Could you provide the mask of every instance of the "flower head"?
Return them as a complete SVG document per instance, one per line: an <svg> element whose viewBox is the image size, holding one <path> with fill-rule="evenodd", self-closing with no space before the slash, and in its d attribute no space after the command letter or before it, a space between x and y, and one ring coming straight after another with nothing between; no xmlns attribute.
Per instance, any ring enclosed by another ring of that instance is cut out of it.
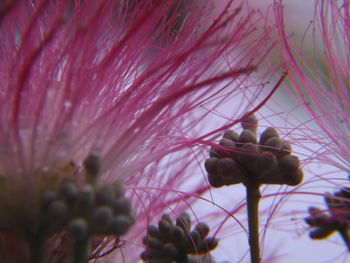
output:
<svg viewBox="0 0 350 263"><path fill-rule="evenodd" d="M276 5L275 11L277 20L279 27L279 33L281 41L281 55L283 59L284 65L288 73L292 90L291 94L298 100L303 102L307 111L311 114L313 121L319 126L321 133L317 131L313 130L313 134L309 134L308 137L313 138L314 142L322 146L323 148L322 152L319 156L322 161L329 163L349 172L350 154L350 133L349 118L350 114L349 93L349 51L350 41L349 28L350 24L349 17L349 1L331 1L317 0L315 6L312 37L313 41L313 52L306 52L294 42L284 31L283 14L281 6Z"/></svg>
<svg viewBox="0 0 350 263"><path fill-rule="evenodd" d="M247 37L255 31L253 13L241 18L239 8L231 7L232 1L222 1L216 8L210 0L196 4L189 1L88 1L49 1L20 1L3 2L0 11L0 170L1 178L0 209L9 212L0 215L0 228L25 240L32 240L41 228L41 201L47 190L60 192L68 178L74 179L76 187L88 197L105 184L119 180L125 185L127 195L136 210L137 218L133 232L129 234L129 240L140 237L139 233L144 231L152 213L156 214L179 199L167 196L168 191L145 191L149 189L174 188L185 181L186 174L178 172L173 175L159 177L163 157L170 153L188 148L212 133L206 132L199 135L192 132L215 106L233 96L245 92L242 80L255 69L262 57L266 54L262 36L258 36L259 42ZM84 222L77 220L70 228L72 233L82 233ZM191 157L178 158L182 163L182 172L189 165ZM88 156L98 156L99 163L90 162ZM130 262L135 259L135 254L131 252L126 261ZM110 214L107 207L100 213L104 215ZM193 187L193 192L206 188ZM90 185L94 186L90 190L83 188ZM62 211L55 207L54 212Z"/></svg>

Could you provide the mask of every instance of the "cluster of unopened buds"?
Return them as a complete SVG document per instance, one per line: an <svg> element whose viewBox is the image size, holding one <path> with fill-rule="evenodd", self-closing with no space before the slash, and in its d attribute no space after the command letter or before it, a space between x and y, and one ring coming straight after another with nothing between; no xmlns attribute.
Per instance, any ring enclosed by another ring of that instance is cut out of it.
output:
<svg viewBox="0 0 350 263"><path fill-rule="evenodd" d="M81 239L86 238L91 235L122 235L127 232L134 221L131 206L128 200L124 198L121 186L117 184L113 186L100 186L95 188L91 185L85 185L79 189L75 182L67 178L63 180L59 189L58 193L48 191L44 191L40 197L42 216L41 227L46 236L66 229L74 239Z"/></svg>
<svg viewBox="0 0 350 263"><path fill-rule="evenodd" d="M291 145L286 141L281 139L276 129L269 127L260 136L259 142L257 138L257 119L253 114L241 121L243 131L239 134L231 130L225 132L218 146L211 147L210 158L206 160L205 167L208 173L208 179L210 184L214 187L220 187L226 185L231 185L241 183L245 184L248 179L253 181L257 184L284 184L293 186L299 184L302 180L303 176L298 157L291 154Z"/></svg>
<svg viewBox="0 0 350 263"><path fill-rule="evenodd" d="M56 238L67 236L72 241L61 245L74 253L75 262L87 262L91 252L90 242L92 238L96 239L107 236L118 238L122 235L126 234L134 223L135 217L130 201L124 196L124 191L121 183L103 184L99 183L98 177L100 170L100 161L98 156L91 154L84 160L83 170L71 163L58 170L51 170L39 173L35 192L32 199L28 198L25 209L32 211L32 213L14 217L13 223L3 220L4 229L15 236L24 239L29 245L33 263L42 262L48 260L44 247L50 249Z"/></svg>
<svg viewBox="0 0 350 263"><path fill-rule="evenodd" d="M349 250L350 250L350 188L344 187L339 191L335 192L333 196L329 194L325 197L325 202L328 208L328 213L318 208L314 207L309 207L309 216L305 218L305 222L313 228L310 232L310 238L318 240L327 238L337 232L341 235L343 239Z"/></svg>
<svg viewBox="0 0 350 263"><path fill-rule="evenodd" d="M126 233L134 222L134 218L130 203L124 196L123 189L120 183L116 183L112 185L101 185L89 184L79 187L75 181L70 178L65 178L61 182L57 192L51 191L43 191L40 196L41 218L40 228L43 235L48 236L60 231L67 230L74 239L78 240L87 238L92 235L122 235ZM89 156L85 161L85 168L90 175L98 172L97 164L92 165L93 162L98 162L97 157L93 156Z"/></svg>
<svg viewBox="0 0 350 263"><path fill-rule="evenodd" d="M198 223L191 232L191 217L186 213L184 213L176 219L176 223L175 224L168 214L164 214L158 224L158 226L149 226L148 231L148 235L143 238L143 242L146 248L146 250L141 254L141 258L148 263L171 263L175 262L180 263L184 263L191 262L191 258L190 255L198 255L205 254L216 248L218 241L214 238L207 238L209 231L209 227L204 223Z"/></svg>

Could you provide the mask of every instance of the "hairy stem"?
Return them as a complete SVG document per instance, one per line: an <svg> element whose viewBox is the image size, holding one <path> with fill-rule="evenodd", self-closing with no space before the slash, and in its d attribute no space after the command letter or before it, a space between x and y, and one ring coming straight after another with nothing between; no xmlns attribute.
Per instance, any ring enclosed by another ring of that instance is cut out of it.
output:
<svg viewBox="0 0 350 263"><path fill-rule="evenodd" d="M260 196L259 186L253 181L249 180L246 184L247 196L247 209L248 213L249 235L249 242L251 259L251 263L261 263L260 256L259 233L259 224L258 211Z"/></svg>

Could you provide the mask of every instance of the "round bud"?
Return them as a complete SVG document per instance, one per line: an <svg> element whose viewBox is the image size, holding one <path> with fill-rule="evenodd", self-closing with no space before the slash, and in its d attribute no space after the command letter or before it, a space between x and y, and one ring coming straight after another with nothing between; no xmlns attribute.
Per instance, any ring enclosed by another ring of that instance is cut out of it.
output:
<svg viewBox="0 0 350 263"><path fill-rule="evenodd" d="M207 159L206 158L205 165L204 163L206 171L210 174L215 174L219 173L217 171L217 166L220 159L216 157L211 157Z"/></svg>
<svg viewBox="0 0 350 263"><path fill-rule="evenodd" d="M210 157L215 157L219 158L223 155L222 154L219 149L215 148L217 147L212 146L210 149L209 154Z"/></svg>
<svg viewBox="0 0 350 263"><path fill-rule="evenodd" d="M258 157L258 146L254 144L250 143L243 144L240 150L240 154L239 157L242 162L248 166L250 166L254 164Z"/></svg>
<svg viewBox="0 0 350 263"><path fill-rule="evenodd" d="M48 205L47 212L48 216L52 219L57 220L61 220L67 217L68 215L68 209L66 203L63 203L65 202L59 200L55 200Z"/></svg>
<svg viewBox="0 0 350 263"><path fill-rule="evenodd" d="M57 198L56 194L50 191L45 191L40 194L40 204L41 208L46 209L51 203L57 199Z"/></svg>
<svg viewBox="0 0 350 263"><path fill-rule="evenodd" d="M61 184L59 191L59 195L69 203L73 202L76 200L78 193L77 187L76 187L75 183L71 180L63 180L63 182Z"/></svg>
<svg viewBox="0 0 350 263"><path fill-rule="evenodd" d="M100 230L105 229L111 220L113 216L113 212L111 208L107 206L102 206L95 209L95 210L92 215L92 221L95 227L99 229Z"/></svg>
<svg viewBox="0 0 350 263"><path fill-rule="evenodd" d="M280 159L278 164L279 166L279 168L282 172L287 173L293 174L299 171L300 163L298 157L292 155L288 155Z"/></svg>
<svg viewBox="0 0 350 263"><path fill-rule="evenodd" d="M314 217L318 217L322 215L324 216L324 214L322 210L318 208L314 207L309 207L308 210L309 214Z"/></svg>
<svg viewBox="0 0 350 263"><path fill-rule="evenodd" d="M267 140L274 137L279 137L279 135L276 129L271 127L270 127L266 129L260 136L259 144L262 145L264 145Z"/></svg>
<svg viewBox="0 0 350 263"><path fill-rule="evenodd" d="M151 258L151 254L149 250L146 250L142 252L140 256L142 260L146 261L148 262Z"/></svg>
<svg viewBox="0 0 350 263"><path fill-rule="evenodd" d="M167 257L171 257L172 258L176 256L178 252L175 246L171 243L166 243L163 247L163 251L166 256L167 254Z"/></svg>
<svg viewBox="0 0 350 263"><path fill-rule="evenodd" d="M328 237L332 234L334 233L335 229L328 227L322 228L324 227L320 227L313 230L309 233L310 238L312 239L321 240L319 239L324 239Z"/></svg>
<svg viewBox="0 0 350 263"><path fill-rule="evenodd" d="M159 230L156 226L150 225L148 228L148 235L155 238L160 239L161 239L161 234Z"/></svg>
<svg viewBox="0 0 350 263"><path fill-rule="evenodd" d="M261 146L261 149L262 147L264 151L269 151L273 153L279 153L281 151L282 147L282 141L277 137L271 137L273 138L269 138L265 143L264 146Z"/></svg>
<svg viewBox="0 0 350 263"><path fill-rule="evenodd" d="M179 226L176 226L173 231L173 236L176 242L179 243L183 243L185 240L185 233L183 229Z"/></svg>
<svg viewBox="0 0 350 263"><path fill-rule="evenodd" d="M218 243L218 240L214 238L206 238L208 239L204 239L197 247L197 250L199 254L203 254L213 250L217 247Z"/></svg>
<svg viewBox="0 0 350 263"><path fill-rule="evenodd" d="M196 230L195 230L191 232L190 235L191 244L196 247L196 245L197 247L201 239L201 234Z"/></svg>
<svg viewBox="0 0 350 263"><path fill-rule="evenodd" d="M208 238L204 240L203 239L203 243L205 243L205 244L208 249L208 251L211 251L215 249L218 245L218 240L214 238Z"/></svg>
<svg viewBox="0 0 350 263"><path fill-rule="evenodd" d="M323 211L315 207L309 207L308 211L310 215L309 217L305 218L305 222L311 226L321 226L327 224L329 220L327 216L328 215L325 215Z"/></svg>
<svg viewBox="0 0 350 263"><path fill-rule="evenodd" d="M128 215L130 214L132 209L131 206L130 201L124 198L120 198L116 200L115 201L113 205L114 213L117 214L121 214Z"/></svg>
<svg viewBox="0 0 350 263"><path fill-rule="evenodd" d="M126 234L128 232L131 225L130 219L127 217L123 215L116 216L118 217L113 218L108 227L111 234L118 235L118 236Z"/></svg>
<svg viewBox="0 0 350 263"><path fill-rule="evenodd" d="M343 202L343 203L349 201L347 200L342 200L342 198L346 199L350 198L350 188L348 187L342 187L340 191L336 192L335 195L341 197L341 199L338 199Z"/></svg>
<svg viewBox="0 0 350 263"><path fill-rule="evenodd" d="M111 186L107 185L103 185L98 188L96 192L96 200L97 204L102 205L113 205L115 201L116 195L116 194L114 190Z"/></svg>
<svg viewBox="0 0 350 263"><path fill-rule="evenodd" d="M149 248L153 250L158 250L162 249L164 245L162 241L156 238L151 237L149 236L145 236L143 239L143 244Z"/></svg>
<svg viewBox="0 0 350 263"><path fill-rule="evenodd" d="M284 140L282 140L282 149L278 156L280 158L281 158L287 155L290 155L292 151L292 147L290 143Z"/></svg>
<svg viewBox="0 0 350 263"><path fill-rule="evenodd" d="M173 221L172 220L168 214L164 214L161 216L161 220L165 220L166 221L171 225L173 225Z"/></svg>
<svg viewBox="0 0 350 263"><path fill-rule="evenodd" d="M294 173L282 172L282 175L284 179L286 185L294 186L298 185L302 182L303 178L303 174L302 170L299 169L298 171Z"/></svg>
<svg viewBox="0 0 350 263"><path fill-rule="evenodd" d="M92 208L94 204L95 198L95 194L93 189L92 186L88 185L86 185L78 192L78 196L77 199L79 208L84 209L88 208Z"/></svg>
<svg viewBox="0 0 350 263"><path fill-rule="evenodd" d="M182 213L176 220L176 225L182 227L186 232L186 230L189 231L191 227L191 219L189 215L190 214L184 213Z"/></svg>
<svg viewBox="0 0 350 263"><path fill-rule="evenodd" d="M224 138L220 140L219 145L225 146L225 149L222 150L227 150L225 151L232 149L236 147L235 143L231 140L226 138Z"/></svg>
<svg viewBox="0 0 350 263"><path fill-rule="evenodd" d="M168 236L171 235L172 231L174 227L165 220L160 220L158 224L159 229L160 233L164 236Z"/></svg>
<svg viewBox="0 0 350 263"><path fill-rule="evenodd" d="M86 221L82 218L76 218L69 223L68 227L68 231L73 238L77 240L81 240L87 237L88 235L88 226Z"/></svg>
<svg viewBox="0 0 350 263"><path fill-rule="evenodd" d="M223 177L230 177L234 176L234 172L236 169L236 163L233 159L226 157L224 158L219 160L217 166L217 170L219 175Z"/></svg>
<svg viewBox="0 0 350 263"><path fill-rule="evenodd" d="M262 173L270 171L278 165L276 156L274 155L270 152L261 152L257 157L255 165L255 169L258 173Z"/></svg>
<svg viewBox="0 0 350 263"><path fill-rule="evenodd" d="M195 229L200 235L202 239L206 237L209 233L210 230L207 224L203 223L198 223L195 228Z"/></svg>
<svg viewBox="0 0 350 263"><path fill-rule="evenodd" d="M257 144L257 139L255 133L250 130L246 130L248 129L244 130L243 130L239 138L239 142L244 144L247 143Z"/></svg>
<svg viewBox="0 0 350 263"><path fill-rule="evenodd" d="M241 125L243 129L246 129L252 131L254 133L258 132L257 131L258 124L258 120L256 116L253 114L249 115L249 116L242 120Z"/></svg>
<svg viewBox="0 0 350 263"><path fill-rule="evenodd" d="M224 185L223 182L222 177L221 177L216 174L208 174L208 181L211 186L217 188L222 187Z"/></svg>
<svg viewBox="0 0 350 263"><path fill-rule="evenodd" d="M224 133L223 138L230 140L234 142L238 142L239 138L239 134L237 132L230 130L228 130Z"/></svg>

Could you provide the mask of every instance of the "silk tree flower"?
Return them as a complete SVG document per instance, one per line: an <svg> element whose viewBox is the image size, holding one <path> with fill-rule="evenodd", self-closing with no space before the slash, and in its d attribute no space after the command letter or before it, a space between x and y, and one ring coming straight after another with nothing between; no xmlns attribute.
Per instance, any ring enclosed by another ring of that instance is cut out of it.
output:
<svg viewBox="0 0 350 263"><path fill-rule="evenodd" d="M321 133L316 131L309 138L316 143L322 146L323 150L318 156L323 162L331 164L349 173L350 169L350 159L349 155L350 143L350 126L349 118L350 114L349 93L349 47L350 43L349 26L349 1L327 1L319 0L315 2L315 10L313 24L313 52L304 52L297 43L293 42L284 30L283 13L281 7L276 5L275 12L279 28L279 34L281 42L281 48L280 53L283 58L284 65L288 72L292 90L291 94L298 100L303 102L306 110L310 113L314 122L320 127Z"/></svg>
<svg viewBox="0 0 350 263"><path fill-rule="evenodd" d="M289 81L286 90L296 103L298 110L289 113L287 123L294 124L289 133L291 138L300 148L305 159L304 166L307 171L305 184L295 193L303 197L303 205L312 206L307 213L303 212L299 214L299 218L306 217L306 224L302 222L304 234L309 233L312 238L319 239L325 238L336 232L339 228L333 228L335 220L341 225L348 224L349 209L340 202L348 203L348 197L344 197L344 192L347 192L348 181L347 176L350 170L349 153L349 94L349 5L350 1L329 1L315 0L314 18L310 25L305 27L304 32L305 39L312 37L312 49L304 45L305 41L296 41L293 35L288 35L285 28L285 15L281 1L277 1L274 7L276 22L278 29L279 53L288 76ZM328 251L339 251L339 260L346 261L348 257L344 243L338 234L334 242L317 243L315 247L328 246L327 253L333 260L336 256ZM324 232L324 221L320 224L320 218L327 218L328 226L332 226L332 231ZM293 123L293 115L300 109L304 112L304 116L297 116L294 120L303 119L303 122ZM319 203L322 196L326 201ZM280 108L274 107L274 111L280 111ZM314 167L312 162L317 163Z"/></svg>
<svg viewBox="0 0 350 263"><path fill-rule="evenodd" d="M84 166L88 173L87 157L94 156L102 162L98 172L97 184L111 184L117 180L122 182L136 212L136 221L132 230L124 238L126 242L117 254L117 260L134 263L139 256L134 248L141 250L141 239L149 222L153 220L169 206L174 204L179 214L186 208L185 198L173 193L188 181L188 170L195 161L188 148L221 130L197 132L217 106L235 96L247 97L251 108L260 88L244 82L269 50L268 39L261 35L248 39L254 32L257 19L252 11L244 16L240 16L240 9L232 6L232 1L220 1L220 5L215 6L215 2L207 1L196 4L189 1L63 1L18 1L4 1L0 6L0 166L1 181L0 205L1 253L2 259L21 262L27 261L30 253L26 243L36 231L39 215L39 196L44 190L52 188L66 177L74 178L84 187ZM63 241L63 236L53 237L45 248L49 262L66 262L64 256L70 253ZM186 195L203 193L208 187L204 182L192 186ZM93 246L98 249L108 246L110 239L106 238ZM175 157L165 156L181 150L185 151ZM242 115L246 108L235 110L236 116ZM173 170L166 169L174 163Z"/></svg>

